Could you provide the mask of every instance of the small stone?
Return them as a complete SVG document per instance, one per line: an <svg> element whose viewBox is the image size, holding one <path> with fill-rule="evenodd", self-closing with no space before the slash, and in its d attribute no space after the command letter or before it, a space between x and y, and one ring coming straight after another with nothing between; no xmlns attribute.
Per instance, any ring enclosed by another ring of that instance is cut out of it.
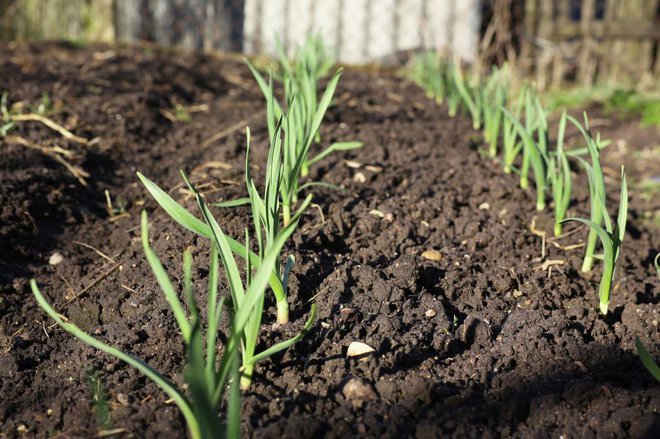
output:
<svg viewBox="0 0 660 439"><path fill-rule="evenodd" d="M326 322L322 321L321 324L322 328L326 329L330 328L330 324Z"/></svg>
<svg viewBox="0 0 660 439"><path fill-rule="evenodd" d="M437 314L437 312L436 311L432 309L428 309L425 313L425 316L430 319L431 318L435 317Z"/></svg>
<svg viewBox="0 0 660 439"><path fill-rule="evenodd" d="M438 251L434 249L430 249L425 251L421 254L422 258L433 261L438 262L439 262L443 259L443 255Z"/></svg>
<svg viewBox="0 0 660 439"><path fill-rule="evenodd" d="M385 213L377 209L373 209L368 213L375 216L376 216L380 218L385 218Z"/></svg>
<svg viewBox="0 0 660 439"><path fill-rule="evenodd" d="M521 291L516 289L516 290L513 291L513 296L516 298L518 298L522 296L524 294Z"/></svg>
<svg viewBox="0 0 660 439"><path fill-rule="evenodd" d="M490 208L490 204L487 202L483 202L485 203L482 203L478 206L479 210L489 210Z"/></svg>
<svg viewBox="0 0 660 439"><path fill-rule="evenodd" d="M26 433L28 430L27 426L23 424L20 424L17 428L17 432L20 434Z"/></svg>
<svg viewBox="0 0 660 439"><path fill-rule="evenodd" d="M61 253L57 252L55 252L50 256L48 261L50 265L57 265L61 263L64 259L64 258Z"/></svg>
<svg viewBox="0 0 660 439"><path fill-rule="evenodd" d="M358 169L363 165L359 162L350 160L346 160L345 163L347 167L355 169Z"/></svg>
<svg viewBox="0 0 660 439"><path fill-rule="evenodd" d="M357 172L353 177L353 181L359 183L365 183L366 181L366 179L365 175L361 172Z"/></svg>
<svg viewBox="0 0 660 439"><path fill-rule="evenodd" d="M357 378L351 377L343 386L342 393L349 403L355 408L361 408L365 402L375 400L377 399L377 394L371 385Z"/></svg>
<svg viewBox="0 0 660 439"><path fill-rule="evenodd" d="M362 342L354 341L349 344L347 351L347 357L357 357L362 360L366 360L366 359L371 353L376 352L374 348Z"/></svg>
<svg viewBox="0 0 660 439"><path fill-rule="evenodd" d="M378 173L382 172L383 168L380 166L370 165L365 166L366 171L367 170L374 173Z"/></svg>

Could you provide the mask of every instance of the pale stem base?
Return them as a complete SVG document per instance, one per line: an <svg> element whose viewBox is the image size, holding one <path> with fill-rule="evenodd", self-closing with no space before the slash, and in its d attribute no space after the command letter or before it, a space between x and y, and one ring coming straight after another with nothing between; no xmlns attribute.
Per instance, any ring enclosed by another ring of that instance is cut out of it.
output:
<svg viewBox="0 0 660 439"><path fill-rule="evenodd" d="M281 324L285 324L289 322L289 307L288 303L285 299L278 302L277 303L277 323Z"/></svg>

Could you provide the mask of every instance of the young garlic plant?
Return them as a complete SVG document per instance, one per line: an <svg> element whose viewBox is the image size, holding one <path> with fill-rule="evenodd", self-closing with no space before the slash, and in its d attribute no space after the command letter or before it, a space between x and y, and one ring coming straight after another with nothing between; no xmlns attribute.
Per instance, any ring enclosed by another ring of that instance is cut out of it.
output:
<svg viewBox="0 0 660 439"><path fill-rule="evenodd" d="M299 149L303 146L314 122L315 111L318 107L318 98L317 93L319 80L327 76L335 61L328 53L320 36L309 36L301 48L297 50L292 61L289 60L281 44L277 44L279 55L279 65L281 72L281 79L284 84L286 101L288 102L298 96L299 103L294 110L288 109L288 117L295 119L297 144ZM346 150L358 148L363 144L359 142L342 142L332 145L333 150ZM308 176L310 162L305 155L300 172L302 177ZM318 129L313 135L315 144L321 141Z"/></svg>
<svg viewBox="0 0 660 439"><path fill-rule="evenodd" d="M528 172L530 164L534 172L536 187L537 201L536 206L537 210L543 210L545 207L545 196L547 176L547 165L544 158L547 154L547 127L544 114L540 111L540 105L533 101L529 93L526 97L525 110L526 108L525 126L505 108L501 107L505 116L512 124L521 140L523 155L520 179L521 187L525 189L528 185ZM537 141L534 138L534 130L536 129L538 133Z"/></svg>
<svg viewBox="0 0 660 439"><path fill-rule="evenodd" d="M280 222L281 210L280 195L282 188L284 174L286 170L282 158L281 118L275 128L275 135L270 144L267 162L264 191L264 197L260 196L250 171L250 130L246 129L247 141L245 173L248 197L217 203L217 207L233 207L241 205L250 205L252 214L258 251L258 256L262 256L269 243L276 239L281 229ZM275 274L281 281L282 289L274 290L277 310L277 322L283 324L289 322L289 310L287 286L288 282L288 275L295 261L290 254L283 270L280 259L276 263L274 269ZM310 193L300 205L293 218L296 222L311 202L312 196Z"/></svg>
<svg viewBox="0 0 660 439"><path fill-rule="evenodd" d="M484 134L484 140L489 144L488 151L488 155L493 159L497 154L497 148L499 140L500 131L502 124L503 114L500 108L506 106L507 96L507 87L501 70L494 70L491 74L482 90L484 97L482 98L483 106Z"/></svg>
<svg viewBox="0 0 660 439"><path fill-rule="evenodd" d="M293 217L290 216L283 226L279 226L279 221L281 203L278 195L282 190L286 169L281 158L281 124L273 128L274 133L268 159L266 173L266 194L264 198L259 197L258 192L249 171L249 146L250 138L248 130L247 140L248 144L246 158L246 181L249 198L243 198L219 204L224 207L250 204L253 212L255 227L260 254L255 254L247 247L231 237L226 238L230 249L237 255L246 259L252 268L258 268L264 251L275 241L283 229L297 225L298 220L311 201L311 194L303 201ZM210 240L214 240L213 228L198 219L175 201L152 181L138 172L139 178L160 206L176 221L184 227ZM289 322L289 310L287 291L288 270L282 270L280 257L271 267L269 283L275 297L277 308L277 320L281 325ZM184 174L183 179L188 182Z"/></svg>
<svg viewBox="0 0 660 439"><path fill-rule="evenodd" d="M517 104L513 110L512 117L503 117L502 126L502 142L503 169L506 174L510 174L514 168L514 164L523 147L523 144L519 137L515 122L521 118L528 87L524 86L517 100ZM505 116L504 107L500 107L500 110Z"/></svg>
<svg viewBox="0 0 660 439"><path fill-rule="evenodd" d="M433 51L428 51L421 54L417 54L414 59L411 70L411 75L414 82L420 87L425 90L428 98L433 99L439 104L444 103L444 98L446 86L446 79L441 60L437 53Z"/></svg>
<svg viewBox="0 0 660 439"><path fill-rule="evenodd" d="M257 239L258 254L254 255L250 249L250 237L246 227L245 252L242 256L246 262L246 287L244 287L233 255L233 251L217 222L208 209L201 195L188 180L184 178L189 188L194 194L203 216L211 231L212 243L218 247L226 271L235 313L239 313L243 307L252 303L249 286L254 280L252 274L255 264L252 258L256 256L259 261L258 267L263 267L268 261L268 270L278 273L281 269L281 248L296 228L299 216L306 207L302 207L290 224L279 229L279 217L277 207L277 181L268 180L266 185L272 184L272 188L266 187L266 198L262 199L259 195L248 171L245 171L249 189L254 226ZM262 293L246 318L241 345L242 358L240 387L245 390L250 387L255 367L258 362L283 350L298 342L312 327L316 314L316 306L312 304L310 315L301 332L287 340L276 344L259 353L256 353L264 307L264 296ZM281 171L277 163L280 151L274 151L269 156L269 166L268 171L275 180ZM283 310L287 323L289 310L285 295L283 298L284 304L277 302L278 318ZM288 276L293 265L290 257L282 277L285 293ZM267 236L267 241L263 239L262 227ZM271 253L275 254L272 261L267 258ZM248 132L248 150L249 148L249 130Z"/></svg>
<svg viewBox="0 0 660 439"><path fill-rule="evenodd" d="M595 198L591 200L592 205L600 211L605 224L605 228L592 220L581 218L569 218L561 222L575 221L580 222L589 226L590 232L593 231L601 241L603 248L603 272L599 288L599 308L602 314L607 314L609 306L614 274L625 232L627 218L628 198L627 186L625 172L622 165L621 174L621 189L618 214L616 223L613 225L606 208L605 197L600 191L596 190L594 194ZM593 169L589 169L589 179L593 179Z"/></svg>
<svg viewBox="0 0 660 439"><path fill-rule="evenodd" d="M560 236L562 232L562 226L561 222L565 219L570 202L572 187L569 162L564 147L564 140L567 118L567 114L565 110L560 118L558 130L556 149L552 155L546 159L549 164L548 169L548 176L552 192L554 208L554 236Z"/></svg>
<svg viewBox="0 0 660 439"><path fill-rule="evenodd" d="M218 257L222 257L231 286L242 280L235 270L235 262L227 240L221 230L216 229L217 241L212 244L206 300L206 331L203 330L203 322L192 291L192 256L189 249L183 252L183 290L186 308L181 302L161 262L149 243L147 213L143 210L141 220L142 242L146 258L171 309L185 344L187 361L184 373L184 380L188 392L181 390L169 379L141 360L110 345L88 334L59 314L48 302L40 291L35 280L31 281L32 292L41 308L61 327L85 343L122 361L137 369L162 389L180 409L186 422L190 435L194 439L212 439L220 437L236 438L240 437L239 345L243 342L250 320L256 312L260 312L258 305L262 302L270 272L281 247L292 230L284 232L261 262L261 266L247 288L244 301L239 308L234 302L234 312L230 314L230 328L220 361L217 361L217 334L224 307L225 297L218 298ZM226 420L222 421L218 416L219 402L229 385Z"/></svg>
<svg viewBox="0 0 660 439"><path fill-rule="evenodd" d="M482 107L484 104L484 96L482 92L483 86L479 77L470 78L466 78L464 73L457 62L452 70L452 76L453 84L470 114L473 122L473 129L480 130L482 123Z"/></svg>
<svg viewBox="0 0 660 439"><path fill-rule="evenodd" d="M321 98L315 107L309 103L314 101L310 96L317 92L306 86L304 93L295 93L291 96L287 96L287 107L285 113L273 95L272 75L267 83L259 72L246 60L247 64L266 99L268 128L271 139L274 135L274 130L280 119L284 137L283 142L283 165L284 169L280 193L281 197L282 211L285 225L291 221L291 212L294 208L301 191L312 186L325 184L318 182L309 182L302 185L303 170L323 159L333 152L354 149L362 146L362 142L337 142L332 144L315 156L310 157L310 151L324 116L330 104L343 69L338 69L329 81Z"/></svg>
<svg viewBox="0 0 660 439"><path fill-rule="evenodd" d="M595 224L601 226L603 219L603 212L600 200L602 199L604 203L607 199L604 176L600 162L600 143L599 138L594 139L589 130L589 123L585 113L585 127L573 117L567 115L567 119L581 132L587 143L587 150L590 156L591 163L577 156L578 160L580 161L587 172L590 196L590 221ZM596 229L590 228L585 249L585 254L581 269L584 273L591 271L595 258L595 250L598 238Z"/></svg>

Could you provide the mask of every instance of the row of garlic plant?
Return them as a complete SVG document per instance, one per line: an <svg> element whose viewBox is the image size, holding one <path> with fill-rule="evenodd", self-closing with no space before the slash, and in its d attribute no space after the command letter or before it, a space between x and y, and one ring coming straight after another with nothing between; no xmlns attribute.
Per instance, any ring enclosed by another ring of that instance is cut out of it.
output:
<svg viewBox="0 0 660 439"><path fill-rule="evenodd" d="M559 120L557 131L551 133L546 112L532 85L526 84L514 100L509 92L509 84L503 70L493 70L488 76L467 73L459 63L442 60L436 53L429 52L416 57L411 68L411 78L439 103L447 102L450 116L454 116L463 107L472 119L474 129L483 129L484 139L488 146L486 154L494 159L500 153L505 174L515 172L520 176L519 183L521 188L528 189L531 170L533 175L536 193L536 210L545 210L549 198L553 203L554 223L554 234L559 237L562 233L562 225L569 221L577 221L589 226L585 255L582 269L585 273L591 270L596 259L603 259L603 273L599 288L599 310L606 315L608 311L614 274L625 232L628 200L625 172L621 170L621 189L618 215L615 224L606 209L606 189L600 161L600 150L608 144L591 135L586 114L584 124L563 112ZM586 170L589 181L591 213L589 218L567 218L573 184L569 158L577 160ZM577 127L586 141L585 148L566 149L564 144L566 128L569 122ZM603 254L595 254L598 239L603 249ZM556 140L553 147L550 141L554 133ZM584 159L587 154L591 160Z"/></svg>
<svg viewBox="0 0 660 439"><path fill-rule="evenodd" d="M184 342L187 360L183 378L185 386L179 389L175 383L141 360L90 335L62 316L50 305L33 279L30 285L37 302L56 323L82 341L136 368L161 388L180 409L192 439L237 438L241 434L240 391L249 389L257 362L288 348L300 340L313 327L316 311L314 304L302 330L292 338L272 345L258 353L259 335L266 308L266 292L269 286L276 303L276 321L281 324L289 322L288 278L295 261L293 254L283 258L282 252L313 196L309 191L319 182L302 182L310 166L334 151L361 147L360 142L344 142L331 145L316 155L310 156L311 146L320 141L319 128L332 99L341 74L341 68L333 74L320 98L317 94L318 84L333 63L326 58L320 39L312 39L300 49L292 63L283 56L278 75L285 88L286 105L279 104L275 97L272 73L267 82L253 66L247 63L265 96L269 142L265 181L260 193L250 171L250 131L246 129L246 149L245 178L247 197L215 204L220 207L250 206L253 227L245 227L243 240L227 236L203 196L182 171L183 180L195 197L201 219L176 201L153 181L138 172L138 177L162 209L180 225L209 241L208 285L203 306L198 306L193 289L193 258L189 248L183 252L183 269L182 302L163 265L150 244L147 213L143 210L141 220L142 245L147 261L170 307ZM219 270L220 262L224 268L229 295L220 294ZM221 318L228 319L226 336L219 337ZM223 397L226 401L226 412L223 420L218 414ZM242 276L238 259L244 260L244 272ZM201 316L200 309L206 309L206 316ZM226 341L219 348L221 338Z"/></svg>
<svg viewBox="0 0 660 439"><path fill-rule="evenodd" d="M411 70L412 79L439 103L447 102L449 115L454 118L462 104L467 109L476 130L483 128L484 139L488 145L487 155L496 158L501 141L501 159L505 173L517 172L520 176L520 188L527 189L530 166L534 174L537 195L536 210L545 210L547 194L552 197L554 218L554 235L561 236L563 223L573 221L583 223L589 228L582 268L583 273L591 271L596 260L603 260L603 271L599 287L599 310L605 316L608 312L615 271L625 233L628 204L627 182L624 167L621 168L621 182L618 213L614 223L606 207L606 187L599 153L609 143L601 140L598 133L595 138L589 129L588 117L584 114L584 125L564 112L559 119L554 150L549 150L550 136L546 113L533 87L527 83L523 86L512 108L508 108L509 100L508 85L501 71L496 69L485 78L475 74L467 80L458 63L444 62L436 53L428 52L415 57ZM590 198L590 218L566 218L571 199L572 181L569 157L578 161L587 173ZM660 381L660 368L640 340L636 337L635 345L643 365L656 380ZM566 150L564 144L567 121L577 127L586 142L586 147ZM660 279L660 253L653 261ZM595 253L598 240L602 244L602 254Z"/></svg>

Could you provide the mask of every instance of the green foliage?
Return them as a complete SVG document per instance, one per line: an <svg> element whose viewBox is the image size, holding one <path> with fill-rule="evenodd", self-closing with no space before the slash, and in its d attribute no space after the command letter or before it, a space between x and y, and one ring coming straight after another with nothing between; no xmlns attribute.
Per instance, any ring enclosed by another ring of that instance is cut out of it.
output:
<svg viewBox="0 0 660 439"><path fill-rule="evenodd" d="M561 222L573 221L577 221L587 225L599 238L603 246L603 272L599 288L599 307L602 314L607 314L610 300L614 274L625 232L627 218L628 196L626 178L623 166L621 172L621 192L620 196L619 209L616 222L613 226L609 215L606 208L605 197L597 189L591 202L594 207L600 211L605 224L605 228L592 220L580 218L569 218Z"/></svg>
<svg viewBox="0 0 660 439"><path fill-rule="evenodd" d="M427 96L431 99L435 99L438 104L442 104L444 101L447 80L446 73L442 71L441 60L434 51L427 51L420 54L415 55L414 61L410 67L409 76L417 85L426 91Z"/></svg>
<svg viewBox="0 0 660 439"><path fill-rule="evenodd" d="M107 399L107 395L101 380L98 376L97 371L93 368L89 368L86 374L86 378L93 407L96 419L96 423L100 430L109 429L112 425L112 420L110 408Z"/></svg>
<svg viewBox="0 0 660 439"><path fill-rule="evenodd" d="M275 135L269 149L266 171L264 195L260 196L250 171L250 133L247 129L247 146L245 170L245 174L248 197L215 204L221 207L231 207L247 203L251 208L258 251L257 256L262 257L270 242L274 242L281 230L280 221L281 210L280 195L282 190L283 178L286 171L282 158L281 124L275 126ZM287 282L288 274L294 263L293 256L289 256L284 271L282 270L280 258L276 261L274 269L276 275L281 282L282 288L275 291L277 307L277 321L282 324L289 322L289 308L287 300ZM311 201L311 195L308 195L295 214L294 219L299 218L309 205Z"/></svg>
<svg viewBox="0 0 660 439"><path fill-rule="evenodd" d="M316 91L306 88L306 93L295 93L291 96L287 96L287 108L285 113L275 98L273 89L272 76L267 83L262 76L250 63L246 61L266 99L268 131L271 142L271 149L275 136L275 130L278 125L282 127L283 136L282 145L282 164L284 168L280 192L284 223L288 224L293 209L301 191L314 184L314 182L303 185L301 181L305 170L311 165L321 160L334 151L354 149L362 146L361 142L340 142L332 144L315 156L310 157L311 146L314 142L324 116L330 104L342 72L341 68L331 77L322 96L317 105L313 104Z"/></svg>
<svg viewBox="0 0 660 439"><path fill-rule="evenodd" d="M533 170L536 189L536 210L543 210L546 205L546 194L551 193L554 210L554 235L559 236L562 232L562 224L567 221L576 221L588 224L590 228L582 271L590 271L596 257L594 253L598 238L603 244L604 273L599 287L600 311L607 314L614 272L625 230L627 207L627 189L625 175L622 168L621 202L617 222L614 229L605 207L606 196L604 179L600 163L600 150L609 144L598 136L594 139L588 129L588 122L585 115L585 128L564 112L560 118L554 151L549 148L551 135L545 110L532 85L523 85L512 109L506 107L509 100L508 84L500 78L501 72L495 70L485 78L475 75L469 78L458 66L440 59L436 54L429 53L416 56L409 70L411 78L439 102L447 101L450 115L454 117L461 103L469 110L475 128L483 127L485 140L488 144L488 156L497 156L500 131L502 144L501 154L505 173L517 172L520 176L520 186L524 189L528 187L529 171ZM580 160L588 174L591 199L591 214L589 219L575 218L566 219L573 188L569 158ZM566 149L564 143L567 120L575 125L582 133L587 142L586 147ZM590 163L581 156L588 155L591 159Z"/></svg>
<svg viewBox="0 0 660 439"><path fill-rule="evenodd" d="M245 387L249 385L254 367L258 361L286 349L299 340L312 325L315 314L314 307L308 321L303 330L293 338L276 344L259 353L255 353L263 310L265 289L282 247L295 228L295 222L284 228L266 248L257 265L251 262L251 252L247 251L243 256L247 259L244 285L229 241L215 220L210 214L200 194L191 186L212 236L209 270L208 291L206 298L206 330L203 329L203 320L193 294L192 267L193 262L190 249L183 252L183 292L185 307L180 300L162 264L149 243L147 213L142 211L142 244L148 262L169 304L186 346L187 365L184 374L188 395L180 390L168 379L142 361L91 336L63 318L49 304L39 290L35 281L31 281L32 291L40 306L63 328L84 342L135 367L164 390L181 410L193 438L238 437L240 432L240 394L238 390L239 382ZM230 329L219 365L217 359L217 334L224 307L225 297L218 298L218 260L222 260L231 294ZM226 387L230 388L225 427L217 415L217 408ZM239 372L239 349L242 354L243 361ZM245 248L250 247L246 231L246 244ZM259 265L255 272L251 268Z"/></svg>
<svg viewBox="0 0 660 439"><path fill-rule="evenodd" d="M462 99L463 104L467 107L471 116L473 123L473 129L480 130L482 123L482 107L484 96L482 91L483 87L478 77L470 78L466 78L465 74L457 63L455 63L452 70L452 75L453 85L458 92Z"/></svg>
<svg viewBox="0 0 660 439"><path fill-rule="evenodd" d="M500 132L502 126L503 114L501 108L506 106L507 100L507 84L502 70L494 70L487 80L485 86L481 88L484 125L484 140L489 143L488 154L492 158L497 155Z"/></svg>
<svg viewBox="0 0 660 439"><path fill-rule="evenodd" d="M212 258L209 269L209 291L207 297L207 308L209 312L206 335L210 353L205 360L201 350L203 345L200 316L192 295L191 264L192 258L188 249L184 253L184 287L188 311L184 309L164 268L149 243L147 214L142 212L142 242L146 257L153 272L167 299L185 343L188 360L184 377L190 394L186 395L183 391L177 388L173 382L142 361L88 334L58 314L41 293L38 288L35 280L31 280L31 288L37 302L56 323L82 341L97 349L125 362L138 370L160 387L173 401L181 411L186 421L192 439L207 439L224 436L225 432L217 413L218 402L230 376L233 381L238 382L238 369L231 370L232 357L237 356L238 341L242 337L246 318L236 313L220 367L216 369L216 345L210 343L217 333L224 300L217 301L217 250L212 251ZM261 283L253 283L252 290L254 294L252 306L254 308L258 299L263 296L270 267L266 265L260 272ZM240 417L235 417L226 420L228 425L240 424Z"/></svg>
<svg viewBox="0 0 660 439"><path fill-rule="evenodd" d="M522 90L518 97L515 108L512 110L511 117L503 117L502 126L503 135L502 136L502 156L504 172L508 174L514 169L514 163L522 150L523 144L518 134L518 130L515 122L521 118L528 90L526 85ZM503 108L501 113L505 114Z"/></svg>
<svg viewBox="0 0 660 439"><path fill-rule="evenodd" d="M577 120L570 116L567 117L569 121L579 129L587 143L587 147L591 160L591 164L585 160L578 158L587 172L589 184L590 200L590 221L599 226L602 224L604 211L603 213L602 205L607 201L605 180L600 161L600 151L598 139L594 139L588 127L588 119L585 113L585 126L583 127ZM596 245L598 238L596 229L590 228L585 251L585 255L582 266L582 271L587 272L591 271L595 258L594 254Z"/></svg>
<svg viewBox="0 0 660 439"><path fill-rule="evenodd" d="M655 379L660 382L660 367L654 360L650 354L642 343L638 337L636 337L635 342L636 348L638 352L640 358L644 366Z"/></svg>
<svg viewBox="0 0 660 439"><path fill-rule="evenodd" d="M570 202L572 188L572 184L568 159L563 147L565 131L567 119L567 114L565 110L560 118L557 138L557 142L555 152L547 160L549 164L548 171L548 177L551 185L554 207L554 232L555 236L561 235L562 231L561 221L565 219Z"/></svg>
<svg viewBox="0 0 660 439"><path fill-rule="evenodd" d="M544 158L547 154L546 138L543 133L548 130L545 124L545 118L537 114L538 110L534 101L527 94L526 107L526 127L507 110L502 108L506 118L508 118L517 132L518 137L521 139L523 154L523 160L521 169L520 184L522 188L526 188L528 184L527 181L530 164L534 172L536 187L537 201L536 206L537 210L543 210L545 207L545 196L547 176L547 165ZM539 136L538 141L533 138L533 131L530 127L538 126Z"/></svg>

